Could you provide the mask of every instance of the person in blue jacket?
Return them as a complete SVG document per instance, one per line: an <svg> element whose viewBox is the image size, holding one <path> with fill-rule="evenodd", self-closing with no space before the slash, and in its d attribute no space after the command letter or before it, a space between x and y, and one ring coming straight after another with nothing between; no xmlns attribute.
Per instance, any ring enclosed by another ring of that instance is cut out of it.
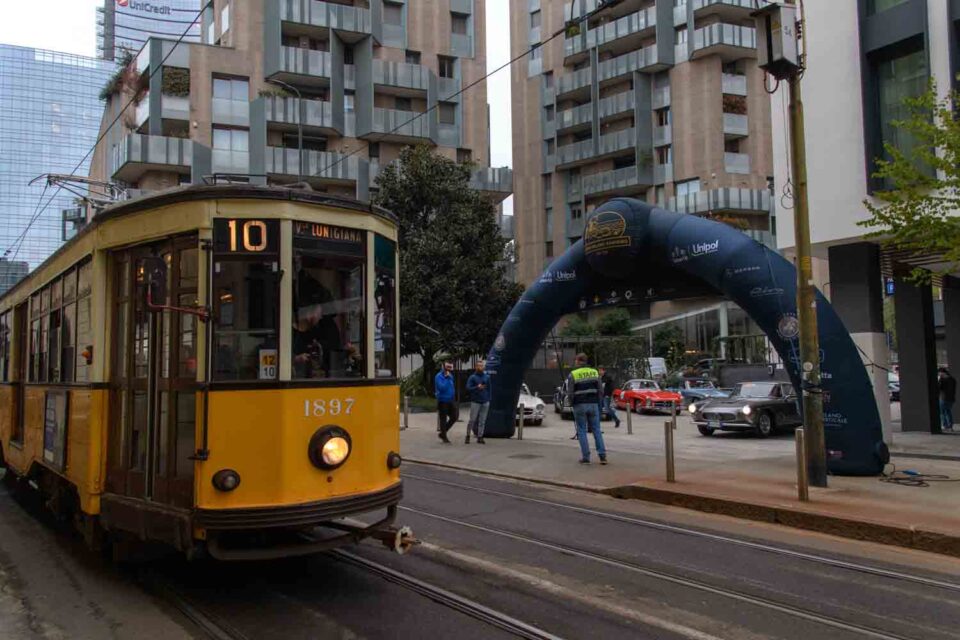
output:
<svg viewBox="0 0 960 640"><path fill-rule="evenodd" d="M453 373L453 363L446 360L435 378L435 396L437 401L439 428L440 426L439 437L444 443L451 444L446 434L456 421L457 415L455 400L455 385Z"/></svg>
<svg viewBox="0 0 960 640"><path fill-rule="evenodd" d="M475 371L468 379L466 387L470 398L470 415L466 434L465 443L469 445L471 431L476 435L478 444L485 444L484 437L484 430L491 397L490 382L490 376L485 371L485 360L478 360L475 365Z"/></svg>

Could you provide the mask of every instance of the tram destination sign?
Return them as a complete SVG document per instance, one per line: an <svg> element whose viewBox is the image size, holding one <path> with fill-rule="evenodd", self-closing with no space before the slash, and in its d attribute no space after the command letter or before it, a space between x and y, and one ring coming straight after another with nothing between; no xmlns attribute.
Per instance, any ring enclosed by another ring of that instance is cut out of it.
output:
<svg viewBox="0 0 960 640"><path fill-rule="evenodd" d="M318 223L301 222L293 222L295 243L299 248L337 254L362 257L366 255L365 250L366 231Z"/></svg>
<svg viewBox="0 0 960 640"><path fill-rule="evenodd" d="M214 220L214 254L243 255L267 255L279 253L279 223L275 220L268 220L233 218L219 218Z"/></svg>

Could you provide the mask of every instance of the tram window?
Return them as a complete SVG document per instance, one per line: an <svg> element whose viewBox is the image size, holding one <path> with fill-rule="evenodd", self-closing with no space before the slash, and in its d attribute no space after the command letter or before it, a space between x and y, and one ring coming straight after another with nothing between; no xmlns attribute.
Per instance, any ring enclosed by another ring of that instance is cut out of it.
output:
<svg viewBox="0 0 960 640"><path fill-rule="evenodd" d="M375 307L374 337L375 351L375 368L377 377L394 377L397 359L396 354L396 299L395 295L396 281L396 253L395 244L382 236L375 235L374 260L376 269L374 297Z"/></svg>
<svg viewBox="0 0 960 640"><path fill-rule="evenodd" d="M195 431L196 393L177 393L176 400L176 455L174 475L178 477L192 477L194 473L194 462L192 458L196 452Z"/></svg>
<svg viewBox="0 0 960 640"><path fill-rule="evenodd" d="M48 343L47 356L48 371L46 380L50 382L60 382L60 341L62 329L62 321L61 310L58 308L51 311L47 317L47 337Z"/></svg>
<svg viewBox="0 0 960 640"><path fill-rule="evenodd" d="M90 378L90 366L87 362L86 356L83 355L83 350L92 345L91 306L91 298L87 294L77 302L76 321L77 337L76 344L79 348L75 357L76 367L75 380L78 382L89 382ZM89 294L89 288L86 293Z"/></svg>
<svg viewBox="0 0 960 640"><path fill-rule="evenodd" d="M293 377L298 379L354 378L364 376L364 294L365 264L364 233L344 229L334 232L339 236L348 240L318 240L307 238L294 238L294 259L292 355ZM331 228L314 224L325 233Z"/></svg>
<svg viewBox="0 0 960 640"><path fill-rule="evenodd" d="M216 322L216 331L214 349L214 377L218 380L255 380L276 377L276 361L278 347L277 318L279 287L278 263L274 261L256 261L247 259L217 260L215 268L214 311ZM271 356L274 360L265 368L261 368L262 360Z"/></svg>
<svg viewBox="0 0 960 640"><path fill-rule="evenodd" d="M10 380L9 370L10 360L10 351L11 343L10 339L11 323L10 312L0 315L0 380L6 382Z"/></svg>
<svg viewBox="0 0 960 640"><path fill-rule="evenodd" d="M60 376L61 381L67 383L74 382L74 368L76 356L75 340L76 320L76 304L72 303L64 306L62 317L62 334Z"/></svg>

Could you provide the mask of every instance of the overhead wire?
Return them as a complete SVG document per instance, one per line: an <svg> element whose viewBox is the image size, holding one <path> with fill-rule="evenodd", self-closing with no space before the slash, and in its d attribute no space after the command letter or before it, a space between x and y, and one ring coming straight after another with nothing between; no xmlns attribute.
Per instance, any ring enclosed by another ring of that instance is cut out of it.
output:
<svg viewBox="0 0 960 640"><path fill-rule="evenodd" d="M579 24L596 16L601 12L612 7L614 3L603 2L594 9L586 13L581 18L573 19L573 3L571 3L571 18L558 30L545 40L532 46L500 66L462 88L456 92L442 99L442 101L449 101L463 94L492 76L538 49L543 47L561 35L565 34L575 24L579 29ZM379 142L417 120L438 109L441 101L438 99L437 103L407 120L399 124L389 131L378 134L371 142ZM335 161L307 177L320 177L361 151L362 147L358 148L342 155Z"/></svg>
<svg viewBox="0 0 960 640"><path fill-rule="evenodd" d="M29 231L39 218L43 214L53 201L64 189L64 186L61 182L41 209L40 204L44 198L42 193L35 212L28 222L25 228L11 246L4 252L4 256L9 255L11 251L15 251L13 258L15 260ZM135 92L119 110L116 116L98 137L94 143L76 165L70 173L75 174L130 106L135 102L137 96ZM208 0L200 9L184 31L177 39L174 44L150 73L148 77L148 81L161 69L167 60L188 35L190 31L214 0ZM146 44L137 52L139 56Z"/></svg>

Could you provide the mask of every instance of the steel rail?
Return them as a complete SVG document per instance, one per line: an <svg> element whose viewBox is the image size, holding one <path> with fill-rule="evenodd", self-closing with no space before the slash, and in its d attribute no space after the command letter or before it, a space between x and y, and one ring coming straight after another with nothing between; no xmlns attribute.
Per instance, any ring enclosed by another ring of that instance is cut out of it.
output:
<svg viewBox="0 0 960 640"><path fill-rule="evenodd" d="M521 501L549 506L653 529L732 544L774 554L791 557L821 564L863 573L920 584L927 586L960 592L960 583L946 581L819 555L685 527L612 513L513 493L431 478L414 474L404 473L403 477L482 493L515 499Z"/></svg>
<svg viewBox="0 0 960 640"><path fill-rule="evenodd" d="M386 566L346 551L336 550L328 554L346 563L355 565L376 574L388 581L406 588L426 597L435 602L519 637L531 640L561 640L561 638L508 615L485 606L452 592Z"/></svg>
<svg viewBox="0 0 960 640"><path fill-rule="evenodd" d="M175 589L164 579L151 572L139 571L136 579L144 589L178 611L191 622L207 637L213 640L250 640L247 636L216 617L203 612L201 608L192 603L190 599Z"/></svg>
<svg viewBox="0 0 960 640"><path fill-rule="evenodd" d="M881 640L917 640L912 638L882 631L877 629L807 610L800 607L767 599L761 599L757 596L743 591L716 586L691 578L645 567L621 560L569 546L543 540L526 535L476 524L424 511L414 508L401 506L400 509L422 516L487 533L519 541L620 569L631 571L648 577L723 597L842 630Z"/></svg>

